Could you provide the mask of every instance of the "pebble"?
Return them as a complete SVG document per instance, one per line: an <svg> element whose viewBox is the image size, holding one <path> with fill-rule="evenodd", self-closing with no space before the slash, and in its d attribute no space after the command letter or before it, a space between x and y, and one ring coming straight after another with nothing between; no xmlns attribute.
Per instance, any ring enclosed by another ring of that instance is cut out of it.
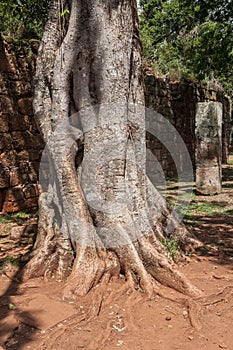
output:
<svg viewBox="0 0 233 350"><path fill-rule="evenodd" d="M168 315L165 319L166 321L170 321L171 319L170 315L169 317Z"/></svg>
<svg viewBox="0 0 233 350"><path fill-rule="evenodd" d="M120 340L119 339L116 345L119 346L123 345L124 343L124 341Z"/></svg>
<svg viewBox="0 0 233 350"><path fill-rule="evenodd" d="M189 341L190 340L193 340L193 336L189 335L191 336L188 336Z"/></svg>
<svg viewBox="0 0 233 350"><path fill-rule="evenodd" d="M221 343L220 345L219 343L219 348L223 349L227 349L227 346L225 344Z"/></svg>

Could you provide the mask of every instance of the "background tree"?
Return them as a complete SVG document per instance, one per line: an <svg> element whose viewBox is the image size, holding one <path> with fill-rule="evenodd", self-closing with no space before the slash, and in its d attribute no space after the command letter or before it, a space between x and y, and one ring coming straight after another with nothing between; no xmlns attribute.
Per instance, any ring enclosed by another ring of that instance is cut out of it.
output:
<svg viewBox="0 0 233 350"><path fill-rule="evenodd" d="M220 0L210 1L197 0L193 1L181 0L164 1L152 0L141 0L141 30L145 56L154 66L157 71L161 74L170 76L187 77L195 78L200 80L205 79L215 79L221 81L228 90L232 93L233 82L232 77L233 51L233 31L232 0L218 1Z"/></svg>
<svg viewBox="0 0 233 350"><path fill-rule="evenodd" d="M189 295L194 295L199 293L176 268L170 260L162 241L171 234L167 229L168 222L174 225L173 235L180 245L186 250L194 248L198 243L175 218L164 200L148 180L145 170L145 120L142 107L144 103L143 78L141 63L141 46L136 1L120 0L72 0L52 0L48 17L38 55L35 79L34 108L36 118L47 147L50 171L48 189L40 196L39 229L33 257L28 264L25 273L26 277L43 275L50 276L55 275L60 278L67 277L72 266L72 271L67 281L65 296L85 294L99 282L106 282L113 276L124 275L127 281L147 292L152 292L156 281Z"/></svg>
<svg viewBox="0 0 233 350"><path fill-rule="evenodd" d="M49 0L2 0L0 4L0 31L17 39L22 38L40 38L47 18Z"/></svg>

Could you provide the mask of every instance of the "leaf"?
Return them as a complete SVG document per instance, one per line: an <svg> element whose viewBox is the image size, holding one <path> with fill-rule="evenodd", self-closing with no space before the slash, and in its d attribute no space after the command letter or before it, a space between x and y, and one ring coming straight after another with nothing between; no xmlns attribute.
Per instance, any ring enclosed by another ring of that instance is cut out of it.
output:
<svg viewBox="0 0 233 350"><path fill-rule="evenodd" d="M68 9L64 9L64 11L60 13L60 16L63 17L67 14L71 13L70 12Z"/></svg>
<svg viewBox="0 0 233 350"><path fill-rule="evenodd" d="M16 308L16 306L14 304L10 303L9 302L8 307L10 310L15 310Z"/></svg>

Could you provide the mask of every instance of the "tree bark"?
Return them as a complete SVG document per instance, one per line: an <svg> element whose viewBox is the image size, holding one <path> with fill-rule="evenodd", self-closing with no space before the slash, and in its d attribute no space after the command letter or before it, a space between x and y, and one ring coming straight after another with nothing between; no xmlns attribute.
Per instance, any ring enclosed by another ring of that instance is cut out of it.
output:
<svg viewBox="0 0 233 350"><path fill-rule="evenodd" d="M145 168L146 156L143 76L141 64L141 46L136 4L135 0L53 0L38 55L35 79L34 108L36 119L47 146L46 150L49 161L49 183L40 198L39 232L32 257L26 269L26 276L55 275L64 278L68 276L65 296L84 295L101 280L124 274L126 279L133 281L137 287L147 292L152 292L155 280L188 295L195 295L199 292L184 276L179 273L162 243L162 239L171 234L166 231L167 222L173 222L174 230L173 234L183 249L192 249L198 243L176 219L167 204L147 178Z"/></svg>

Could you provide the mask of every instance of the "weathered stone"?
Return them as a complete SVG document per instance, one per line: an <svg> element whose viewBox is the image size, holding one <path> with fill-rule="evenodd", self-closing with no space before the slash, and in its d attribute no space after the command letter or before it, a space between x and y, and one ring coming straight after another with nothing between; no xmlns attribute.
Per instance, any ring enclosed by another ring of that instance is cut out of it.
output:
<svg viewBox="0 0 233 350"><path fill-rule="evenodd" d="M0 112L0 133L8 132L9 131L8 118L6 115L1 115L1 110ZM1 138L1 134L0 136Z"/></svg>
<svg viewBox="0 0 233 350"><path fill-rule="evenodd" d="M0 213L1 211L1 203L2 205L5 200L5 191L0 191Z"/></svg>
<svg viewBox="0 0 233 350"><path fill-rule="evenodd" d="M38 197L32 197L34 198L29 198L24 201L24 203L25 209L36 210L38 207Z"/></svg>
<svg viewBox="0 0 233 350"><path fill-rule="evenodd" d="M29 160L32 162L36 161L40 161L40 160L42 153L43 150L42 149L40 150L29 150Z"/></svg>
<svg viewBox="0 0 233 350"><path fill-rule="evenodd" d="M2 212L5 213L15 212L24 210L28 209L32 210L36 210L38 206L38 198L36 197L32 198L30 198L25 200L11 201L10 202L6 201L4 203L2 207Z"/></svg>
<svg viewBox="0 0 233 350"><path fill-rule="evenodd" d="M12 141L15 149L18 150L30 149L31 148L36 149L40 149L41 147L42 142L41 137L39 134L35 134L35 135L29 131L15 131L11 133L12 137Z"/></svg>
<svg viewBox="0 0 233 350"><path fill-rule="evenodd" d="M29 155L29 151L24 149L25 150L22 150L18 152L18 156L19 162L28 162L30 158Z"/></svg>
<svg viewBox="0 0 233 350"><path fill-rule="evenodd" d="M27 136L26 132L16 131L11 132L13 145L16 150L21 150L26 148L26 136Z"/></svg>
<svg viewBox="0 0 233 350"><path fill-rule="evenodd" d="M0 111L5 114L9 114L13 113L12 101L11 100L9 97L2 95L0 95Z"/></svg>
<svg viewBox="0 0 233 350"><path fill-rule="evenodd" d="M8 133L1 133L0 138L0 150L4 150L4 151L6 150L13 149L12 139L10 134Z"/></svg>
<svg viewBox="0 0 233 350"><path fill-rule="evenodd" d="M197 103L196 118L196 150L195 154L196 166L196 192L207 195L221 192L221 181L222 147L222 104L218 102L203 102L201 103Z"/></svg>
<svg viewBox="0 0 233 350"><path fill-rule="evenodd" d="M21 116L17 114L13 114L9 116L9 126L11 131L25 131L30 128L30 123L29 118L26 117L28 116Z"/></svg>
<svg viewBox="0 0 233 350"><path fill-rule="evenodd" d="M22 188L20 187L12 187L7 189L5 195L5 201L7 202L22 201L24 199L23 192Z"/></svg>
<svg viewBox="0 0 233 350"><path fill-rule="evenodd" d="M7 168L10 169L12 166L16 166L17 162L18 164L17 158L17 154L15 150L11 150L4 152L0 153L0 162L3 168Z"/></svg>
<svg viewBox="0 0 233 350"><path fill-rule="evenodd" d="M10 173L9 169L8 169L4 167L0 164L0 189L4 189L10 186Z"/></svg>
<svg viewBox="0 0 233 350"><path fill-rule="evenodd" d="M24 97L26 98L22 98L18 100L18 105L19 111L21 114L32 115L33 115L32 100L32 98Z"/></svg>
<svg viewBox="0 0 233 350"><path fill-rule="evenodd" d="M31 86L30 82L26 82L22 84L22 82L20 81L10 81L9 83L10 87L10 91L11 90L13 94L18 96L21 95L25 95L31 93Z"/></svg>
<svg viewBox="0 0 233 350"><path fill-rule="evenodd" d="M29 174L29 178L31 182L36 183L38 181L39 171L39 165L41 165L37 162L30 162L29 165L30 169Z"/></svg>
<svg viewBox="0 0 233 350"><path fill-rule="evenodd" d="M25 206L24 201L22 201L16 202L18 201L10 202L6 202L6 200L3 204L2 209L2 213L11 213L24 210Z"/></svg>
<svg viewBox="0 0 233 350"><path fill-rule="evenodd" d="M36 197L32 198L24 199L18 199L13 201L7 201L7 197L2 204L2 208L1 209L2 213L8 213L26 210L36 210L38 207L38 198Z"/></svg>
<svg viewBox="0 0 233 350"><path fill-rule="evenodd" d="M15 66L13 65L12 64L9 59L9 55L7 55L6 46L6 44L3 39L1 35L0 36L0 58L1 56L0 65L0 72L6 72L15 71Z"/></svg>
<svg viewBox="0 0 233 350"><path fill-rule="evenodd" d="M15 167L11 168L10 177L10 186L16 186L21 185L28 182L28 173L23 171L22 170L22 165L18 166L20 167ZM27 167L26 170L28 170Z"/></svg>
<svg viewBox="0 0 233 350"><path fill-rule="evenodd" d="M23 192L24 196L26 199L36 197L39 195L38 188L36 184L32 184L28 185L23 188Z"/></svg>

